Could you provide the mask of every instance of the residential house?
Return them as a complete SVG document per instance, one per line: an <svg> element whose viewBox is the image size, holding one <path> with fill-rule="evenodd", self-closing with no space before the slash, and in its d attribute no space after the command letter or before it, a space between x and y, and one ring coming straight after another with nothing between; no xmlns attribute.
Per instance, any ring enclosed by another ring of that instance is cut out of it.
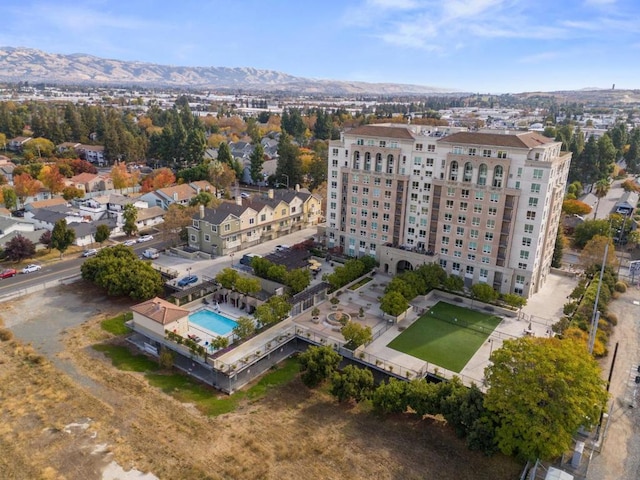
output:
<svg viewBox="0 0 640 480"><path fill-rule="evenodd" d="M105 219L92 222L88 222L86 221L70 223L69 228L75 231L75 236L74 245L81 246L87 246L96 242L95 237L96 232L99 225L106 225L109 227L111 234L116 233L117 227L115 219L105 218Z"/></svg>
<svg viewBox="0 0 640 480"><path fill-rule="evenodd" d="M10 151L18 152L22 151L25 144L32 140L32 137L19 136L9 140L7 147Z"/></svg>
<svg viewBox="0 0 640 480"><path fill-rule="evenodd" d="M62 219L66 220L67 224L78 223L85 221L91 221L91 216L83 216L79 211L74 211L65 205L59 205L46 208L41 208L33 210L27 210L25 213L24 218L33 222L37 229L45 229L52 230L56 222Z"/></svg>
<svg viewBox="0 0 640 480"><path fill-rule="evenodd" d="M136 221L136 226L138 227L138 231L148 230L149 228L164 222L164 216L166 212L161 207L153 206L151 207L138 209Z"/></svg>
<svg viewBox="0 0 640 480"><path fill-rule="evenodd" d="M45 208L63 206L66 208L68 202L62 197L54 197L44 200L34 201L29 203L25 205L25 211L33 211L38 209Z"/></svg>
<svg viewBox="0 0 640 480"><path fill-rule="evenodd" d="M151 299L131 307L133 314L132 324L135 331L142 332L150 332L161 338L166 337L166 331L170 331L179 335L185 336L189 329L188 316L190 312L158 297Z"/></svg>
<svg viewBox="0 0 640 480"><path fill-rule="evenodd" d="M67 152L76 154L77 152L77 148L81 146L81 144L76 142L64 142L56 146L57 151L62 154L69 153Z"/></svg>
<svg viewBox="0 0 640 480"><path fill-rule="evenodd" d="M87 193L92 192L111 190L114 188L112 178L107 175L95 174L84 172L67 179L65 182L68 186L73 186Z"/></svg>
<svg viewBox="0 0 640 480"><path fill-rule="evenodd" d="M175 203L181 205L188 205L191 199L202 191L207 191L213 194L216 188L206 181L198 181L190 183L177 185L160 189L141 195L139 199L146 202L151 206L157 206L167 210L170 205Z"/></svg>
<svg viewBox="0 0 640 480"><path fill-rule="evenodd" d="M13 185L13 173L16 166L9 158L4 156L0 156L0 175L5 177L9 185Z"/></svg>
<svg viewBox="0 0 640 480"><path fill-rule="evenodd" d="M7 216L0 216L0 245L4 246L8 242L13 238L19 235L29 239L35 244L39 242L39 238L45 230L36 230L34 223L24 219Z"/></svg>
<svg viewBox="0 0 640 480"><path fill-rule="evenodd" d="M88 161L99 166L103 166L107 164L104 152L105 148L104 146L94 145L85 145L83 144L75 147L76 152L83 158Z"/></svg>
<svg viewBox="0 0 640 480"><path fill-rule="evenodd" d="M190 247L215 255L225 255L287 234L318 223L320 216L320 199L316 196L302 191L275 192L270 189L266 196L247 199L238 196L235 202L224 202L215 209L201 207L188 228L188 239Z"/></svg>

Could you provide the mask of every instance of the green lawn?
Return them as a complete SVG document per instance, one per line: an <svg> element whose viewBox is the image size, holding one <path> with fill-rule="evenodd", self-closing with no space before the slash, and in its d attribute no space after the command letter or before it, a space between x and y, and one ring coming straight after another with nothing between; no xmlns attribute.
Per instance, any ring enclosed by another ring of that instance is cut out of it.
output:
<svg viewBox="0 0 640 480"><path fill-rule="evenodd" d="M125 326L125 322L131 320L132 316L131 312L125 312L115 317L101 321L101 325L102 329L115 335L124 335L129 333L130 329Z"/></svg>
<svg viewBox="0 0 640 480"><path fill-rule="evenodd" d="M92 346L96 350L102 352L110 359L115 367L121 370L143 372L149 383L182 402L192 403L202 412L207 415L215 416L233 411L241 400L253 401L261 398L272 388L289 382L301 371L297 358L289 358L275 368L270 370L256 383L246 390L241 390L231 395L221 394L211 387L204 385L185 374L179 373L160 373L158 364L145 355L132 353L127 347L100 344Z"/></svg>
<svg viewBox="0 0 640 480"><path fill-rule="evenodd" d="M486 314L444 302L439 302L391 342L388 347L413 356L447 369L459 373L500 322L501 318L490 314Z"/></svg>

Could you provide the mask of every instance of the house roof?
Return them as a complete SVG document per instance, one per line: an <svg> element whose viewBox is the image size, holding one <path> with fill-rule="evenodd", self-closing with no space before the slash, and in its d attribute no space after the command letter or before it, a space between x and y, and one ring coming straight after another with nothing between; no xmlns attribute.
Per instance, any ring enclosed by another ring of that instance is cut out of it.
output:
<svg viewBox="0 0 640 480"><path fill-rule="evenodd" d="M193 187L188 184L181 184L156 190L155 193L161 197L164 197L172 201L176 201L174 198L174 194L177 194L177 201L183 201L191 199L192 197L196 195L196 191Z"/></svg>
<svg viewBox="0 0 640 480"><path fill-rule="evenodd" d="M536 132L520 132L512 134L489 133L471 132L458 132L442 138L437 142L444 143L465 144L476 145L519 148L528 149L556 142L555 140L544 136Z"/></svg>
<svg viewBox="0 0 640 480"><path fill-rule="evenodd" d="M63 211L56 210L54 205L54 207L34 209L32 219L46 223L53 224L59 220L67 218L68 214Z"/></svg>
<svg viewBox="0 0 640 480"><path fill-rule="evenodd" d="M114 219L105 219L92 222L81 222L71 223L67 226L71 229L74 230L77 238L82 238L91 235L95 234L98 226L103 224L108 226L112 230L116 227L116 223Z"/></svg>
<svg viewBox="0 0 640 480"><path fill-rule="evenodd" d="M105 147L104 146L96 145L88 145L82 144L75 147L79 150L90 151L104 151Z"/></svg>
<svg viewBox="0 0 640 480"><path fill-rule="evenodd" d="M138 209L137 212L137 221L141 221L160 216L164 216L165 210L160 207L156 206L151 206L153 207Z"/></svg>
<svg viewBox="0 0 640 480"><path fill-rule="evenodd" d="M633 191L628 191L623 194L620 199L615 205L615 207L625 207L629 208L634 209L638 203L640 197L638 193Z"/></svg>
<svg viewBox="0 0 640 480"><path fill-rule="evenodd" d="M203 220L213 225L220 225L226 218L230 216L240 217L249 206L244 205L240 206L232 202L223 202L214 209L210 208L205 208L204 211L205 214ZM199 213L197 213L191 218L196 219L200 219Z"/></svg>
<svg viewBox="0 0 640 480"><path fill-rule="evenodd" d="M37 201L30 202L27 206L28 206L32 209L46 208L58 205L67 205L67 201L62 197L54 197L49 199Z"/></svg>
<svg viewBox="0 0 640 480"><path fill-rule="evenodd" d="M189 311L172 304L158 297L152 299L133 306L130 308L135 312L148 318L162 325L166 325L185 317L189 315Z"/></svg>
<svg viewBox="0 0 640 480"><path fill-rule="evenodd" d="M409 129L405 125L399 126L363 125L350 130L346 133L350 135L357 135L375 137L393 138L411 140L415 138Z"/></svg>
<svg viewBox="0 0 640 480"><path fill-rule="evenodd" d="M87 183L95 180L99 177L97 176L99 175L86 172L84 172L70 178L69 180L75 183Z"/></svg>
<svg viewBox="0 0 640 480"><path fill-rule="evenodd" d="M196 190L197 193L198 189L201 191L203 190L208 192L212 192L216 189L215 188L211 183L205 180L201 180L199 181L195 181L188 184L191 186Z"/></svg>

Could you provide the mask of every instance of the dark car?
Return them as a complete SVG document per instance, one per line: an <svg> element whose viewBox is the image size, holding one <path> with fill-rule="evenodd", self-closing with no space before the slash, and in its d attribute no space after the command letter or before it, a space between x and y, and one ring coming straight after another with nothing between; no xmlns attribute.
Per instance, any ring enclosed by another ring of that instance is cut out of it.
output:
<svg viewBox="0 0 640 480"><path fill-rule="evenodd" d="M177 281L177 285L180 287L185 287L198 281L198 277L195 275L189 275Z"/></svg>
<svg viewBox="0 0 640 480"><path fill-rule="evenodd" d="M15 269L11 268L7 269L4 269L4 270L0 272L0 278L3 279L13 277L17 275L17 271Z"/></svg>

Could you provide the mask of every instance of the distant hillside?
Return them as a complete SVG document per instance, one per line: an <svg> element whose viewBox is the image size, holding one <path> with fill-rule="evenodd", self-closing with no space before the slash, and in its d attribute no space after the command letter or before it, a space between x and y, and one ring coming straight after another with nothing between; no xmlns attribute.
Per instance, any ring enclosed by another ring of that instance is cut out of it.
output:
<svg viewBox="0 0 640 480"><path fill-rule="evenodd" d="M27 81L31 83L43 82L63 84L126 85L137 85L151 87L214 88L231 88L252 91L292 91L304 94L347 95L360 94L389 95L404 94L442 94L453 91L434 87L388 83L374 83L328 80L319 80L297 77L276 71L251 68L206 67L186 67L162 65L135 61L124 61L101 58L85 54L64 55L47 53L39 50L26 48L0 47L0 81L9 82Z"/></svg>

